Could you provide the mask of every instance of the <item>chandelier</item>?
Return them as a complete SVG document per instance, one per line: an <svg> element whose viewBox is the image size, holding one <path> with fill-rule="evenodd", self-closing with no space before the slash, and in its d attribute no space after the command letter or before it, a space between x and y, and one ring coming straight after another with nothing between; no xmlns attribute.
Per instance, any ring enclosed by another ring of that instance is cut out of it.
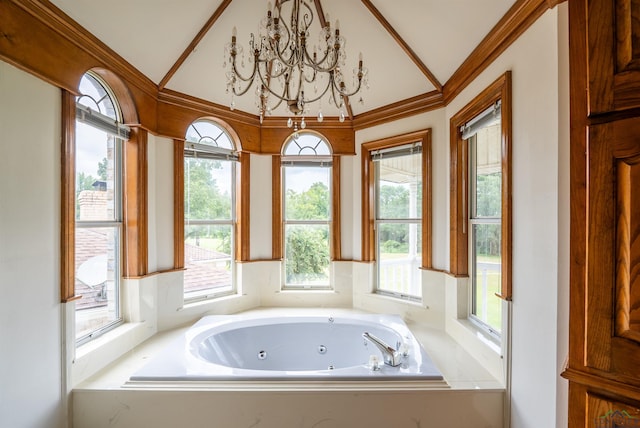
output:
<svg viewBox="0 0 640 428"><path fill-rule="evenodd" d="M273 12L269 3L266 17L261 20L258 35L251 34L249 44L250 51L248 60L251 65L244 76L240 71L237 62L239 56L241 69L245 67L243 48L236 40L237 32L235 26L232 31L231 42L225 45L225 61L223 65L226 69L227 93L231 93L230 109L235 109L234 96L243 96L255 85L255 103L262 123L264 117L272 114L283 102L296 120L289 117L288 126L298 128L297 118L301 117L300 128L306 128L305 115L309 114L308 105L318 101L317 122L323 122L322 99L329 93L329 103L339 108L339 121L344 122L347 98L357 94L363 85L368 88L368 70L363 67L362 53L359 57L358 67L353 70L353 82L351 91L345 83L343 71L346 62L345 39L340 34L339 21L331 28L328 16L324 17L324 26L321 19L321 30L316 43L310 41L309 31L314 19L314 14L308 0L277 0ZM288 8L291 14L288 20L283 14ZM364 102L360 96L359 103Z"/></svg>

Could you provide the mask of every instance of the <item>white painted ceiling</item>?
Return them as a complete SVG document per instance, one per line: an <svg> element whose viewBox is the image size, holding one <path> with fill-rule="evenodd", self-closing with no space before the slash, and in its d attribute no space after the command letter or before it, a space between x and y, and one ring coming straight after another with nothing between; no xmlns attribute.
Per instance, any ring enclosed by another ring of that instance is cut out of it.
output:
<svg viewBox="0 0 640 428"><path fill-rule="evenodd" d="M54 4L158 85L223 1L213 0L51 0ZM472 51L515 2L515 0L371 0L373 4L424 65L432 72L443 86ZM361 91L364 104L359 103L360 94L350 98L352 110L355 115L434 90L434 86L415 63L364 4L362 0L320 0L323 11L329 14L332 23L339 18L341 33L346 39L347 64L346 83L351 84L351 69L357 67L358 54L362 52L365 64L369 71L369 88ZM229 42L232 28L237 26L238 40L247 53L250 33L257 33L259 21L266 15L267 0L233 0L167 83L166 88L223 105L229 106L231 99L226 90L224 62L224 45ZM257 114L254 92L250 90L246 95L235 99L236 109ZM325 116L337 116L338 111L325 100L321 106ZM319 30L311 30L310 43L317 40ZM276 115L287 115L284 111L278 110ZM317 108L311 108L313 116Z"/></svg>

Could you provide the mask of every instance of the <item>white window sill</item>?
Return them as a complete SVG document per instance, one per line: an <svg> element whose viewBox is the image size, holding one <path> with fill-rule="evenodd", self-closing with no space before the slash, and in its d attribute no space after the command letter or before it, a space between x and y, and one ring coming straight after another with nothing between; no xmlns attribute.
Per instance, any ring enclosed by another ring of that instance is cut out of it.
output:
<svg viewBox="0 0 640 428"><path fill-rule="evenodd" d="M178 311L182 311L191 309L206 308L209 306L214 306L218 304L232 303L234 301L243 299L244 295L237 293L232 293L230 294L225 294L208 298L202 299L185 300L182 308L178 309Z"/></svg>
<svg viewBox="0 0 640 428"><path fill-rule="evenodd" d="M73 387L95 374L115 360L141 343L156 333L156 328L145 322L138 323L125 323L104 334L99 337L80 346L75 349L75 355L71 367L71 386Z"/></svg>
<svg viewBox="0 0 640 428"><path fill-rule="evenodd" d="M457 321L481 342L498 355L502 354L501 353L501 340L484 329L473 321L469 319L460 319Z"/></svg>

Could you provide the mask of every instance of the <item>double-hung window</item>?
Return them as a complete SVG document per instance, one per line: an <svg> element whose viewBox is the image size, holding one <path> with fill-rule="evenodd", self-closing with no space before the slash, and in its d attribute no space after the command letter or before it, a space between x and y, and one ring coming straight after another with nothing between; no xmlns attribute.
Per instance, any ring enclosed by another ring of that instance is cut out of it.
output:
<svg viewBox="0 0 640 428"><path fill-rule="evenodd" d="M184 149L184 259L185 263L184 284L184 297L186 302L221 296L235 292L235 237L236 217L235 212L236 166L238 158L233 141L224 128L213 120L202 120L194 121L188 128Z"/></svg>
<svg viewBox="0 0 640 428"><path fill-rule="evenodd" d="M501 300L497 297L501 292L501 268L502 264L501 249L502 245L501 230L502 173L501 138L501 104L498 100L495 104L473 119L464 128L462 137L468 143L469 177L468 201L469 207L469 246L470 274L472 301L471 310L472 317L497 333L501 332L502 320Z"/></svg>
<svg viewBox="0 0 640 428"><path fill-rule="evenodd" d="M450 172L451 176L450 237L451 241L450 262L450 272L460 278L469 277L469 319L481 328L499 339L508 326L509 317L503 316L503 311L510 307L502 302L511 300L512 257L511 248L512 222L511 191L511 73L507 72L481 93L471 102L451 118Z"/></svg>
<svg viewBox="0 0 640 428"><path fill-rule="evenodd" d="M402 297L420 300L422 296L421 288L422 240L422 147L420 141L409 145L379 150L372 154L375 170L375 199L376 215L375 222L377 273L377 292Z"/></svg>
<svg viewBox="0 0 640 428"><path fill-rule="evenodd" d="M123 141L129 138L129 129L122 124L122 116L115 97L104 81L97 75L89 72L82 77L79 90L81 95L76 98L75 157L76 182L75 209L75 295L81 297L76 300L75 324L76 341L81 344L122 322L120 297L122 246L122 163Z"/></svg>
<svg viewBox="0 0 640 428"><path fill-rule="evenodd" d="M422 268L431 268L430 135L429 129L363 144L363 187L362 191L363 199L363 261L376 261L374 292L402 299L422 301Z"/></svg>
<svg viewBox="0 0 640 428"><path fill-rule="evenodd" d="M330 263L331 259L332 187L332 158L329 144L320 135L310 132L297 132L285 143L281 157L284 251L283 275L284 281L283 289L314 289L331 287Z"/></svg>

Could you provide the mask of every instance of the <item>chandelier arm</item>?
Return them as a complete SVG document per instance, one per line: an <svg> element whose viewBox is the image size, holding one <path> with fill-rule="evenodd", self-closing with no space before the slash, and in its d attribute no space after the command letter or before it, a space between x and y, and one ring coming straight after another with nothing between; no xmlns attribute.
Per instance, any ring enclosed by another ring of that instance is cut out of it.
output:
<svg viewBox="0 0 640 428"><path fill-rule="evenodd" d="M295 52L293 49L289 57L285 57L279 48L279 44L272 41L270 41L271 45L271 51L275 54L276 58L288 68L293 68L299 63L299 59L296 58Z"/></svg>
<svg viewBox="0 0 640 428"><path fill-rule="evenodd" d="M251 87L252 86L252 82L248 82L247 86L243 90L239 91L236 91L235 84L232 89L234 95L239 96L246 94Z"/></svg>
<svg viewBox="0 0 640 428"><path fill-rule="evenodd" d="M307 63L305 63L316 70L317 70L320 64L322 64L328 60L330 49L331 49L329 45L327 44L326 48L324 51L324 56L319 60L315 59L317 60L312 59L308 52L305 52L305 56L307 61ZM335 68L335 63L334 66Z"/></svg>
<svg viewBox="0 0 640 428"><path fill-rule="evenodd" d="M336 51L333 62L331 64L327 64L327 66L321 66L326 61L328 61L329 53L332 48L328 47L323 58L319 61L314 61L305 49L304 56L306 60L305 65L310 67L317 71L324 73L328 73L335 70L337 68L339 59L338 50L333 49Z"/></svg>
<svg viewBox="0 0 640 428"><path fill-rule="evenodd" d="M304 78L305 82L309 83L313 83L316 79L317 75L317 70L316 70L312 68L313 72L311 79L309 79L305 76Z"/></svg>
<svg viewBox="0 0 640 428"><path fill-rule="evenodd" d="M264 87L268 92L276 97L280 101L272 108L275 109L280 105L282 101L289 101L290 99L288 95L287 96L289 85L289 81L290 77L286 79L285 85L284 86L282 95L274 91L271 87L269 83L265 79L259 69L257 74L261 82Z"/></svg>
<svg viewBox="0 0 640 428"><path fill-rule="evenodd" d="M343 92L337 85L335 81L333 81L333 86L338 92L341 96L343 96L350 97L354 95L361 89L362 82L362 78L363 77L359 76L358 83L357 87L352 91L350 92ZM346 85L344 87L346 90Z"/></svg>
<svg viewBox="0 0 640 428"><path fill-rule="evenodd" d="M328 91L332 86L331 81L328 81L324 89L319 95L314 98L311 98L307 100L305 100L305 103L312 103L317 101L321 99Z"/></svg>
<svg viewBox="0 0 640 428"><path fill-rule="evenodd" d="M236 57L234 56L231 62L232 71L233 75L240 79L240 81L247 82L252 82L254 79L256 73L257 67L257 62L254 61L254 66L251 74L249 77L245 77L240 73L236 63Z"/></svg>
<svg viewBox="0 0 640 428"><path fill-rule="evenodd" d="M332 80L331 88L332 98L334 102L334 105L339 109L343 108L342 107L338 102L338 98L339 99L341 100L341 104L344 102L341 97L337 96L336 95L336 91L337 87L335 82L336 81ZM338 89L338 94L340 94L340 92Z"/></svg>

